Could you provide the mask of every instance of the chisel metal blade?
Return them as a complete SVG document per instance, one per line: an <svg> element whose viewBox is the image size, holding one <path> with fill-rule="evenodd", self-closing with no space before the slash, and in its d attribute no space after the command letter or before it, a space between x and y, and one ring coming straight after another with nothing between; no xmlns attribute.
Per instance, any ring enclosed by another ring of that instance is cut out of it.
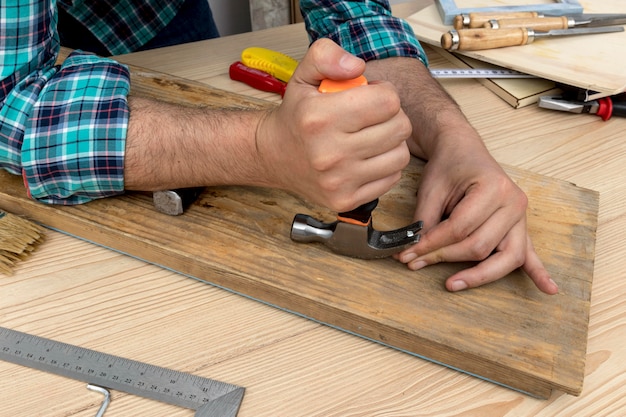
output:
<svg viewBox="0 0 626 417"><path fill-rule="evenodd" d="M547 32L540 32L534 31L534 38L554 37L578 35L595 34L607 33L622 32L624 31L624 27L620 26L603 26L599 27L586 27L567 29L552 30Z"/></svg>
<svg viewBox="0 0 626 417"><path fill-rule="evenodd" d="M583 25L586 27L597 27L617 25L626 25L626 14L618 14L612 15L608 14L606 15L600 15L596 16L592 15L571 16L574 21L576 26Z"/></svg>

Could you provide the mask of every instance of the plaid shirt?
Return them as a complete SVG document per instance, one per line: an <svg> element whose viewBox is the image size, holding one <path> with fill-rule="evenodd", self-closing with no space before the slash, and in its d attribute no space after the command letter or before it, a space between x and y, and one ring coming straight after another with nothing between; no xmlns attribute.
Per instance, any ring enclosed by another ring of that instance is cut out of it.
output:
<svg viewBox="0 0 626 417"><path fill-rule="evenodd" d="M123 54L133 52L150 40L175 17L184 0L112 0L108 1L100 0L58 0L60 6L78 21L82 23L101 43L107 47L112 55Z"/></svg>
<svg viewBox="0 0 626 417"><path fill-rule="evenodd" d="M61 66L54 66L60 48L56 30L57 7L62 7L88 26L99 39L115 53L130 52L149 40L175 16L177 7L183 1L142 1L141 7L133 8L127 2L117 1L106 6L103 1L75 0L33 0L4 0L0 10L0 54L2 61L0 72L0 166L12 173L22 175L30 197L46 203L75 204L122 193L124 188L123 170L125 142L129 113L127 102L129 90L129 74L126 67L114 61L79 52L71 54Z"/></svg>
<svg viewBox="0 0 626 417"><path fill-rule="evenodd" d="M397 56L418 58L426 65L428 64L426 56L410 25L406 21L392 17L388 0L337 1L325 0L300 0L300 6L311 41L324 37L330 38L351 53L360 57L367 61L371 60Z"/></svg>
<svg viewBox="0 0 626 417"><path fill-rule="evenodd" d="M59 45L56 29L57 0L4 0L0 10L0 55L2 59L0 70L0 167L23 177L28 191L33 198L45 203L76 204L122 193L124 188L123 172L124 154L129 113L127 98L129 91L129 74L126 67L112 60L76 52L66 59L62 66L55 66ZM330 37L349 51L368 60L394 56L412 56L426 62L425 55L408 24L391 16L387 1L301 1L301 6L311 38ZM147 41L175 15L178 1L144 1L140 10L121 6L119 1L107 9L98 0L58 0L60 5L79 20L87 23L97 37L115 53L128 52ZM148 3L154 7L146 9Z"/></svg>

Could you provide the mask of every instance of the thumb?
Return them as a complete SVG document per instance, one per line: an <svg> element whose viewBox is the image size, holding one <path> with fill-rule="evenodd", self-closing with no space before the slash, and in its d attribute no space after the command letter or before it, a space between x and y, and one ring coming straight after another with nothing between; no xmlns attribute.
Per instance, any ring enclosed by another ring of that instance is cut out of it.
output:
<svg viewBox="0 0 626 417"><path fill-rule="evenodd" d="M318 86L322 80L326 79L341 80L345 80L355 78L363 74L365 70L365 62L361 59L351 54L331 40L323 38L313 43L294 73L292 80L300 83Z"/></svg>

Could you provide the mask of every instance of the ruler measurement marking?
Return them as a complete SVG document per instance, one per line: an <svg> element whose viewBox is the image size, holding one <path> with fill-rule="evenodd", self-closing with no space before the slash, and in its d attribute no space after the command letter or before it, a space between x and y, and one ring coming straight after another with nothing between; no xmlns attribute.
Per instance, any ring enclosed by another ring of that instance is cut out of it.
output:
<svg viewBox="0 0 626 417"><path fill-rule="evenodd" d="M196 409L234 390L242 390L241 387L190 374L136 361L30 335L0 327L0 359L100 386L125 392L192 409Z"/></svg>
<svg viewBox="0 0 626 417"><path fill-rule="evenodd" d="M537 78L536 76L509 69L464 69L460 68L456 69L452 68L453 69L431 69L430 72L434 78Z"/></svg>

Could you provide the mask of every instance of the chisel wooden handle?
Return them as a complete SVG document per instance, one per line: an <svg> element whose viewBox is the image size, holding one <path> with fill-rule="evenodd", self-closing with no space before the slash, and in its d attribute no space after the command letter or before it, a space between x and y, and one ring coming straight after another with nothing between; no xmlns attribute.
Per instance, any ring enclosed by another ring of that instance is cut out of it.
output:
<svg viewBox="0 0 626 417"><path fill-rule="evenodd" d="M541 18L540 14L536 12L512 12L508 13L496 12L491 13L486 12L482 13L472 13L457 15L454 20L453 25L455 29L472 28L482 28L491 20L497 20L513 18Z"/></svg>
<svg viewBox="0 0 626 417"><path fill-rule="evenodd" d="M470 29L452 30L442 35L441 40L441 44L444 49L454 51L469 51L491 49L512 46L524 45L532 42L534 38L532 30L529 37L529 32L526 28L503 29L494 30L496 29L478 28L480 29Z"/></svg>
<svg viewBox="0 0 626 417"><path fill-rule="evenodd" d="M567 29L575 25L573 19L564 16L559 17L549 17L527 18L496 19L488 21L484 26L486 28L497 29L520 28L527 28L539 31L546 31L562 29Z"/></svg>

